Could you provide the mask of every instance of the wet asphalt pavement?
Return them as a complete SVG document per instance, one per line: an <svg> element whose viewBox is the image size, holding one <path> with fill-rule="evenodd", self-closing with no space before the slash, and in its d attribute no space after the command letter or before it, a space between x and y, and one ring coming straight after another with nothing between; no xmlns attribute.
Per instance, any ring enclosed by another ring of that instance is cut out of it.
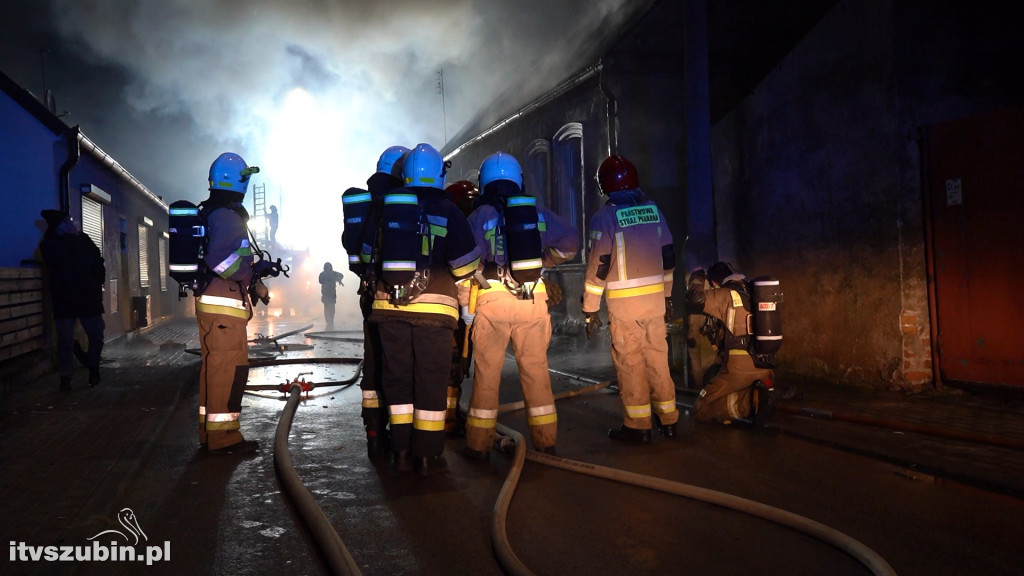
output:
<svg viewBox="0 0 1024 576"><path fill-rule="evenodd" d="M605 438L606 429L618 425L620 404L612 388L559 400L559 455L575 461L624 470L732 494L807 517L859 541L885 559L900 574L1013 574L1024 562L1017 540L1024 531L1024 501L980 490L933 482L885 463L767 431L695 424L684 413L676 441L660 439L641 446L616 444ZM526 461L505 523L511 546L518 558L535 574L867 574L871 572L846 552L795 530L721 506ZM465 443L454 437L447 442L448 473L429 478L393 473L387 464L368 460L359 415L359 386L326 385L313 390L297 409L288 444L299 474L365 574L503 574L490 539L495 503L512 463L511 456L493 450L487 463L470 462L456 453ZM282 493L273 462L273 438L285 401L282 393L260 391L245 395L242 429L247 438L261 441L261 451L251 456L212 456L196 447L196 383L191 382L117 504L131 507L144 523L150 541L173 543L172 560L150 566L120 566L117 573L174 574L324 574L328 569L288 498ZM613 376L605 342L563 337L552 346L553 367L588 379L553 375L555 393L582 388ZM299 377L319 384L349 379L355 365L321 364L253 368L249 384L281 384ZM303 338L302 333L281 340L291 344L283 354L253 349L256 355L286 357L362 356L360 343ZM506 362L501 402L520 400L514 361ZM519 431L527 430L522 410L502 415L501 423ZM76 574L110 573L109 565L75 564ZM278 334L301 326L282 323ZM251 330L273 331L255 322ZM462 399L468 404L471 381Z"/></svg>

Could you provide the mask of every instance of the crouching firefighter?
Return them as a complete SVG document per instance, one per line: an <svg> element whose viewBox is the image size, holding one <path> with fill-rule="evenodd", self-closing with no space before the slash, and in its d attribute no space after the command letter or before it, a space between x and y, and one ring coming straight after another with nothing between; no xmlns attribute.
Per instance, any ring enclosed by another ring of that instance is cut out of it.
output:
<svg viewBox="0 0 1024 576"><path fill-rule="evenodd" d="M717 262L706 271L698 269L691 273L687 286L687 301L693 313L704 313L709 319L701 331L718 349L720 365L718 371L703 388L694 405L694 416L697 421L730 424L735 420L752 424L756 428L762 428L775 412L777 397L773 384L774 380L774 354L751 354L751 350L756 350L753 323L756 316L750 312L752 306L746 278L724 262ZM781 340L781 333L773 337L776 349Z"/></svg>
<svg viewBox="0 0 1024 576"><path fill-rule="evenodd" d="M377 326L383 361L381 383L390 416L390 443L397 472L415 471L422 477L444 472L448 465L442 455L445 441L446 389L451 368L453 335L459 316L458 293L455 282L475 272L479 264L479 254L466 217L444 197L445 163L436 149L427 144L419 144L408 153L403 164L404 186L385 195L378 228L363 234L375 236L379 229L376 269L377 282L370 322Z"/></svg>
<svg viewBox="0 0 1024 576"><path fill-rule="evenodd" d="M253 313L249 295L250 287L266 298L266 290L259 281L261 272L268 272L273 265L263 261L256 267L247 226L249 216L242 204L251 174L258 173L259 167L249 167L238 154L224 152L212 163L209 173L209 197L198 206L197 221L193 236L202 238L200 257L196 263L195 280L192 284L201 350L199 405L199 443L215 454L252 452L258 449L258 442L244 439L240 429L242 398L248 375L248 348L246 326ZM179 250L172 250L171 264L180 273L189 266L177 258ZM172 243L175 237L179 230L172 230Z"/></svg>
<svg viewBox="0 0 1024 576"><path fill-rule="evenodd" d="M462 317L472 327L471 334L474 350L474 382L466 428L466 448L462 455L474 460L486 460L494 439L498 413L499 388L506 350L510 339L519 371L531 441L536 451L554 454L557 437L557 416L548 367L547 353L552 331L542 271L574 257L579 249L578 230L551 211L537 207L535 197L524 194L522 168L513 156L501 151L486 157L480 166L480 187L483 192L479 206L469 218L475 239L483 257L483 282L477 289L475 314L464 308Z"/></svg>

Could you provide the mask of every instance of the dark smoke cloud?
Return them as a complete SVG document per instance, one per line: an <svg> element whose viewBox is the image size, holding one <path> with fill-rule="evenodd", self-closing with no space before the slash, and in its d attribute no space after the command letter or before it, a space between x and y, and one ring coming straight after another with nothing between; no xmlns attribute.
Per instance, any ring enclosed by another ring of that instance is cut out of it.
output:
<svg viewBox="0 0 1024 576"><path fill-rule="evenodd" d="M58 96L72 111L67 123L76 124L150 188L169 201L185 198L197 201L205 197L206 170L215 154L231 148L265 169L260 176L268 191L268 202L282 205L280 235L302 244L297 232L320 230L325 235L305 244L338 243L341 190L364 183L381 151L389 145L428 142L439 147L498 96L517 90L524 100L537 95L586 63L578 60L611 19L627 17L648 3L628 0L366 0L277 1L109 0L12 0L12 15L33 20L22 25L6 25L5 30L36 30L35 40L56 43L52 72ZM438 70L444 70L444 109L437 90ZM6 52L15 47L11 39L0 44ZM22 53L33 59L36 45Z"/></svg>

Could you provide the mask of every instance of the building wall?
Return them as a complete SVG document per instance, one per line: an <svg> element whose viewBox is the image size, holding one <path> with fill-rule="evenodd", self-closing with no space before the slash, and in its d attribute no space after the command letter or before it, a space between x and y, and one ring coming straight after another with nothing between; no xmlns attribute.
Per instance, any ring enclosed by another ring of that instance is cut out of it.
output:
<svg viewBox="0 0 1024 576"><path fill-rule="evenodd" d="M873 0L841 3L792 51L744 102L713 127L712 148L720 257L735 263L749 276L772 274L782 281L785 294L783 363L788 370L837 382L918 389L931 384L928 302L922 208L920 156L916 134L921 126L1021 101L1020 80L1010 81L1008 64L1018 43L1004 14L971 8L935 10L931 4L917 1Z"/></svg>
<svg viewBox="0 0 1024 576"><path fill-rule="evenodd" d="M3 206L3 224L0 228L0 267L19 267L23 260L32 260L46 226L40 215L41 210L58 206L57 177L64 148L59 138L39 122L5 93L0 90L0 150L4 151L0 156L0 200Z"/></svg>

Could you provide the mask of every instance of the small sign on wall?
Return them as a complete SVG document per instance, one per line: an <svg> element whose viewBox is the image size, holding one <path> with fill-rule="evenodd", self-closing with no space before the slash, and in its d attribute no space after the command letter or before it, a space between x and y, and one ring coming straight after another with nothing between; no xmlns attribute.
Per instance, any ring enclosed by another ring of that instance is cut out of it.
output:
<svg viewBox="0 0 1024 576"><path fill-rule="evenodd" d="M960 177L955 179L950 179L946 180L946 186L947 206L962 205L962 186Z"/></svg>

